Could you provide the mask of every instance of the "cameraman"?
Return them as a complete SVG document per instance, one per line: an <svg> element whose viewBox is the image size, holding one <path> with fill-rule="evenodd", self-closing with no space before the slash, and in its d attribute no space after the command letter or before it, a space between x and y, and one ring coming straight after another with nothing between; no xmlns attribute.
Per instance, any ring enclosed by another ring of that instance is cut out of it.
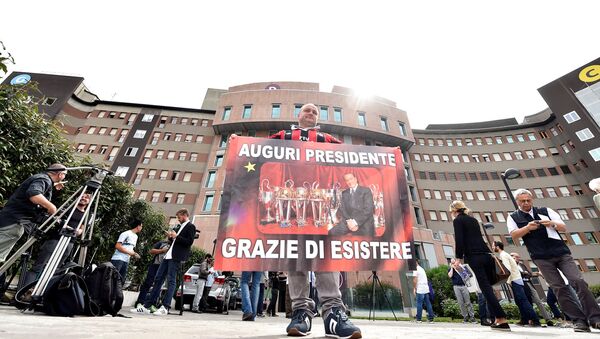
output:
<svg viewBox="0 0 600 339"><path fill-rule="evenodd" d="M67 170L65 166L57 163L52 165L43 173L39 173L32 176L25 180L11 196L4 207L0 212L0 263L3 263L13 247L23 234L25 226L31 224L31 220L36 216L38 206L45 209L50 214L54 214L57 210L56 206L50 202L53 187L60 191L64 186L62 181L67 174Z"/></svg>
<svg viewBox="0 0 600 339"><path fill-rule="evenodd" d="M81 225L84 214L87 207L90 202L91 197L89 193L84 193L78 202L68 223L61 229L52 229L46 233L47 238L41 246L36 259L32 267L27 273L25 284L26 285L36 280L42 272L52 255L62 235L71 236L71 239L63 255L58 268L60 268L70 256L75 243L75 238L80 236L83 232L85 225Z"/></svg>

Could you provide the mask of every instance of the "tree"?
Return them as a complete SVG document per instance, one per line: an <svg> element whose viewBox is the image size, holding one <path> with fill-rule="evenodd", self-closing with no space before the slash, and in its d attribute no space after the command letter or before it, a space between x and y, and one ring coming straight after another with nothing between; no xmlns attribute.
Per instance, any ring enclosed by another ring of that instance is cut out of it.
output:
<svg viewBox="0 0 600 339"><path fill-rule="evenodd" d="M3 206L8 198L21 182L33 174L44 171L51 163L62 163L70 167L76 167L90 162L89 158L75 160L74 151L67 139L63 136L61 126L47 120L38 112L36 103L31 99L31 94L35 92L37 97L44 97L31 82L24 85L0 85L0 174L0 206ZM102 262L110 260L119 234L127 229L130 220L134 218L141 219L144 225L136 250L142 254L142 259L133 263L129 272L135 284L142 279L151 257L149 250L154 243L164 237L167 226L164 215L144 201L132 199L133 187L119 177L107 176L101 187L97 218L94 228L93 241L88 252L90 256L95 253L94 262ZM87 171L69 171L67 184L65 188L53 195L53 201L58 207L74 192L87 182L91 174ZM7 69L7 63L14 63L13 57L6 53L4 46L0 40L0 80Z"/></svg>
<svg viewBox="0 0 600 339"><path fill-rule="evenodd" d="M0 174L0 206L4 205L11 193L17 188L19 184L32 174L42 171L53 163L70 163L73 159L72 150L70 144L61 134L61 129L55 123L45 120L38 112L36 105L30 98L29 93L37 90L35 84L29 83L24 85L0 85ZM4 60L0 57L0 69L5 70Z"/></svg>
<svg viewBox="0 0 600 339"><path fill-rule="evenodd" d="M454 294L451 280L448 276L448 265L442 265L431 269L426 272L428 278L431 282L435 293L435 297L433 305L434 312L439 315L443 315L442 301L448 299L455 299L455 294Z"/></svg>

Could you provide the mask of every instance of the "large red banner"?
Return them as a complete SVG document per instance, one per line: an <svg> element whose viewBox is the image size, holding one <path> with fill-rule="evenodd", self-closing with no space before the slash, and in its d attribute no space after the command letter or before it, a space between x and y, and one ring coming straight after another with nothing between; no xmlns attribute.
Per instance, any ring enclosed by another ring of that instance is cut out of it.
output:
<svg viewBox="0 0 600 339"><path fill-rule="evenodd" d="M226 165L226 176L216 248L216 267L226 270L261 271L266 270L295 271L357 271L366 270L389 271L399 270L412 256L412 222L404 166L399 148L262 139L246 137L236 137L230 141Z"/></svg>

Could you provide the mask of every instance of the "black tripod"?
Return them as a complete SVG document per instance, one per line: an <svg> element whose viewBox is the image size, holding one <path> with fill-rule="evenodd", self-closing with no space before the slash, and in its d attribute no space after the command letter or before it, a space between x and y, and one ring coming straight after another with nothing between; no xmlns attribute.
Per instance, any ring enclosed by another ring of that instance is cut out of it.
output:
<svg viewBox="0 0 600 339"><path fill-rule="evenodd" d="M100 199L99 190L105 177L112 174L112 172L99 168L90 166L82 166L80 167L68 168L68 170L92 170L93 174L91 178L65 201L57 210L53 215L47 217L43 223L37 229L38 236L30 237L4 264L0 266L0 274L6 271L39 239L41 235L46 233L53 228L62 228L68 224L73 215L76 206L83 194L88 193L91 195L90 201L77 228L81 228L83 225L87 225L81 237L84 241L80 242L79 253L79 265L84 268L87 251L87 245L91 240L93 233L93 226L98 207L98 203ZM73 229L69 234L62 233L58 242L44 269L41 273L33 288L30 299L28 309L35 309L36 305L41 304L42 298L48 284L61 264L63 256L67 250L70 241L75 235L77 229ZM27 286L19 288L21 290Z"/></svg>
<svg viewBox="0 0 600 339"><path fill-rule="evenodd" d="M369 320L375 320L375 305L376 299L375 297L376 283L378 284L382 294L394 316L395 320L398 321L390 301L383 286L382 285L376 271L372 271L372 275L368 278L371 279L372 277L371 296L371 303L369 313ZM374 315L371 319L371 312Z"/></svg>

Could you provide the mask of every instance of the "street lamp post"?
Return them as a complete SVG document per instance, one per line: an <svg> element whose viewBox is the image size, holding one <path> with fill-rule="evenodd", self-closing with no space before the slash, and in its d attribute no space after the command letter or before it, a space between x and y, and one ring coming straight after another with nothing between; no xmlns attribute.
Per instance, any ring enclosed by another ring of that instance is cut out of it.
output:
<svg viewBox="0 0 600 339"><path fill-rule="evenodd" d="M508 180L519 178L521 175L519 171L513 168L509 168L504 172L500 174L503 183L506 189L506 191L510 198L516 210L518 207L516 201L508 184L507 181Z"/></svg>

